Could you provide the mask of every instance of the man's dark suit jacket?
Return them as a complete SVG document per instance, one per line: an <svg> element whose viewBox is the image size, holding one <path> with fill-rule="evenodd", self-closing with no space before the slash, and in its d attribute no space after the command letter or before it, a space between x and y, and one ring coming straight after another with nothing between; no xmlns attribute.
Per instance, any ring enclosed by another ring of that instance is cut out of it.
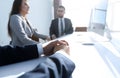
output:
<svg viewBox="0 0 120 78"><path fill-rule="evenodd" d="M0 46L0 66L9 64L23 61L28 60L39 57L37 47L37 45L31 45L23 47L18 47L4 46Z"/></svg>
<svg viewBox="0 0 120 78"><path fill-rule="evenodd" d="M74 63L68 58L65 56L59 53L56 53L46 58L42 63L40 61L40 63L36 68L29 72L28 72L18 78L71 78L72 73L75 67ZM30 45L32 46L21 47L17 47L5 46L1 47L0 45L0 65L4 65L13 63L18 62L19 62L35 58L39 57L38 56L37 46L35 45Z"/></svg>
<svg viewBox="0 0 120 78"><path fill-rule="evenodd" d="M75 64L69 59L63 55L59 53L56 53L52 55L45 60L47 61L43 61L45 62L39 64L35 69L31 71L26 73L20 77L18 78L72 78L72 76L71 76L73 71L75 67Z"/></svg>
<svg viewBox="0 0 120 78"><path fill-rule="evenodd" d="M52 20L50 28L50 32L49 32L51 38L53 37L51 37L53 34L58 38L59 37L59 33L58 26L59 28L58 23L59 21L57 17L56 19ZM66 18L64 18L65 22L65 29L64 34L67 35L65 34L69 34L73 33L73 29L72 24L70 19Z"/></svg>

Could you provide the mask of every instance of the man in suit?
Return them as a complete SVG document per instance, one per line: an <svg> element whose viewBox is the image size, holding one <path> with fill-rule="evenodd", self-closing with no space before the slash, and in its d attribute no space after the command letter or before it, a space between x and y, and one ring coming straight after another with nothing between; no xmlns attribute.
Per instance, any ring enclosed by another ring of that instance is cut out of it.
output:
<svg viewBox="0 0 120 78"><path fill-rule="evenodd" d="M19 62L32 59L34 58L38 58L42 53L43 52L47 57L45 61L39 64L36 68L29 72L28 72L18 78L71 78L72 73L75 67L74 63L70 60L69 55L69 47L67 42L62 40L63 41L55 41L50 43L44 47L43 46L43 50L41 44L25 46L26 47L18 47L4 46L0 46L0 65L4 65L13 63L18 62Z"/></svg>
<svg viewBox="0 0 120 78"><path fill-rule="evenodd" d="M57 18L53 20L52 20L50 28L50 32L49 32L51 39L54 39L62 36L65 35L73 33L73 29L72 24L70 19L66 18L64 18L65 10L64 6L59 6L57 12L57 14L58 18Z"/></svg>

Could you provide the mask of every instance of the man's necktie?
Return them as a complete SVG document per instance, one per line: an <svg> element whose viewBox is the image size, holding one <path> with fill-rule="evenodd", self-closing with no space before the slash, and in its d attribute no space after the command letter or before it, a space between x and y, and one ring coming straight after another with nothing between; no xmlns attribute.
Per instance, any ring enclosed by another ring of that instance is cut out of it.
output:
<svg viewBox="0 0 120 78"><path fill-rule="evenodd" d="M61 17L60 23L61 21L60 25L61 23L61 36L62 36L64 32L62 31L64 31L63 28L63 22Z"/></svg>

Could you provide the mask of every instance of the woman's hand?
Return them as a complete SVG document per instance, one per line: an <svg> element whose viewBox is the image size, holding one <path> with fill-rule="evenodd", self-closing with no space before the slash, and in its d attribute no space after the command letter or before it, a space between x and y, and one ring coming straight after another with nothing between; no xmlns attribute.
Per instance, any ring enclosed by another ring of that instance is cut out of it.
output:
<svg viewBox="0 0 120 78"><path fill-rule="evenodd" d="M47 36L46 39L48 41L50 41L51 40L49 36Z"/></svg>
<svg viewBox="0 0 120 78"><path fill-rule="evenodd" d="M56 37L53 33L52 38L52 40L56 39Z"/></svg>

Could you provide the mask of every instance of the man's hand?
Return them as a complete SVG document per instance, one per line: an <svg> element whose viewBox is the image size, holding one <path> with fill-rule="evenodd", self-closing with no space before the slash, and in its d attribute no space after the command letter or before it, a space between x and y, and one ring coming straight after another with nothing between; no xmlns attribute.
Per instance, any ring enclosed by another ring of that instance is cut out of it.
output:
<svg viewBox="0 0 120 78"><path fill-rule="evenodd" d="M44 52L44 55L47 56L54 54L55 52L61 49L65 50L65 52L69 52L68 49L69 51L68 47L68 43L66 41L62 40L61 41L55 40L57 41L54 41L50 43L43 48Z"/></svg>
<svg viewBox="0 0 120 78"><path fill-rule="evenodd" d="M48 56L54 54L54 49L58 44L61 45L67 44L62 41L57 41L59 40L55 41L54 41L50 43L44 47L43 46L44 54L44 55Z"/></svg>
<svg viewBox="0 0 120 78"><path fill-rule="evenodd" d="M63 44L56 44L58 45L54 48L54 52L61 50L62 50L69 55L70 55L70 51L68 43L65 41L63 40L59 42Z"/></svg>
<svg viewBox="0 0 120 78"><path fill-rule="evenodd" d="M57 45L58 41L53 41L55 42L52 42L47 45L43 48L44 54L44 55L48 56L53 54L54 52L53 51L55 46Z"/></svg>

